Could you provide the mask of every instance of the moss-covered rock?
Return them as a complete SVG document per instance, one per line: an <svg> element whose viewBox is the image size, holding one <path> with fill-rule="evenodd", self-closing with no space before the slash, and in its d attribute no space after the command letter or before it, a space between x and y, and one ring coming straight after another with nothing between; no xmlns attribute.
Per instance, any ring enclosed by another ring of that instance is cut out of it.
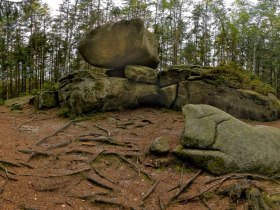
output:
<svg viewBox="0 0 280 210"><path fill-rule="evenodd" d="M125 77L130 80L137 82L156 84L157 84L158 80L158 74L156 70L148 67L137 65L127 65L125 68Z"/></svg>
<svg viewBox="0 0 280 210"><path fill-rule="evenodd" d="M150 105L157 104L159 94L157 85L133 82L125 78L112 77L96 74L90 71L77 71L69 74L60 80L59 99L61 107L65 107L77 114L84 114L94 112L114 110L121 110L126 108L133 107L143 104L148 104Z"/></svg>
<svg viewBox="0 0 280 210"><path fill-rule="evenodd" d="M231 88L222 84L218 85L209 83L202 80L195 81L184 81L179 83L178 92L176 100L174 104L176 109L181 109L184 105L189 104L206 104L214 106L238 118L254 120L261 121L268 121L277 120L280 115L280 102L274 94L270 93L266 95L261 94L251 90L239 89Z"/></svg>
<svg viewBox="0 0 280 210"><path fill-rule="evenodd" d="M206 105L187 105L183 107L183 112L185 119L185 126L181 141L182 147L176 151L177 156L192 162L196 165L214 174L223 174L231 172L243 172L258 173L268 175L272 175L280 172L280 129L263 126L251 126L214 107Z"/></svg>
<svg viewBox="0 0 280 210"><path fill-rule="evenodd" d="M154 141L150 147L150 152L157 155L163 155L168 153L170 149L170 142L168 138L164 137L160 136L162 137L157 137Z"/></svg>
<svg viewBox="0 0 280 210"><path fill-rule="evenodd" d="M234 64L230 64L232 65L223 65L215 67L210 68L210 71L205 72L201 74L203 80L207 82L214 83L217 85L225 85L225 86L237 89L245 89L254 91L264 95L271 93L275 94L276 93L275 89L270 86L270 85L263 82L255 75L250 72L245 70L238 66Z"/></svg>
<svg viewBox="0 0 280 210"><path fill-rule="evenodd" d="M36 106L37 108L42 109L48 109L59 106L58 97L58 92L56 91L43 91L36 95L34 98L30 99L30 103Z"/></svg>

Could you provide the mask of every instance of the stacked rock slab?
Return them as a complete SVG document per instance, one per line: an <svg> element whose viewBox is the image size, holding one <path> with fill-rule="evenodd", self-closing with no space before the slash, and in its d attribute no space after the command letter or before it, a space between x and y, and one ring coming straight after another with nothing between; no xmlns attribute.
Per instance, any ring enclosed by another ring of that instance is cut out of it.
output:
<svg viewBox="0 0 280 210"><path fill-rule="evenodd" d="M158 103L159 93L157 82L157 71L153 68L156 68L159 62L158 51L159 44L154 35L145 28L142 19L136 19L128 21L125 20L100 26L87 33L80 42L78 48L81 55L87 62L93 66L91 70L85 71L76 71L60 79L59 96L60 105L70 108L71 111L79 114L84 113L123 109L143 105L153 105Z"/></svg>
<svg viewBox="0 0 280 210"><path fill-rule="evenodd" d="M280 103L276 97L272 94L262 95L250 90L242 90L221 85L214 84L203 79L202 75L210 71L211 67L176 65L167 68L166 70L158 72L156 68L159 62L158 51L159 44L154 35L145 28L141 19L135 19L130 21L121 21L100 26L86 34L79 44L79 52L89 64L93 65L92 70L86 71L78 71L70 74L60 79L59 98L60 105L68 107L74 113L83 113L122 109L142 105L152 105L165 107L180 110L185 104L208 104L219 108L231 114L236 117L247 119L262 121L269 121L278 119L280 111Z"/></svg>
<svg viewBox="0 0 280 210"><path fill-rule="evenodd" d="M141 105L157 103L158 99L158 89L156 84L137 83L129 80L127 78L109 77L103 74L98 74L89 70L87 71L76 71L60 79L59 96L60 106L67 107L73 112L78 114L114 110L121 110L127 108L135 107Z"/></svg>
<svg viewBox="0 0 280 210"><path fill-rule="evenodd" d="M270 93L264 95L251 90L232 88L222 84L217 84L210 80L205 80L202 75L209 73L212 69L211 67L191 66L177 65L179 66L172 66L165 70L159 73L159 82L161 105L166 107L180 110L185 104L206 104L214 106L238 118L262 121L268 121L277 120L280 115L280 102L274 94Z"/></svg>
<svg viewBox="0 0 280 210"><path fill-rule="evenodd" d="M207 105L190 105L183 106L183 112L185 119L185 126L181 141L182 147L177 149L177 154L182 158L192 162L196 165L214 174L223 174L231 172L246 172L272 175L280 172L280 129L264 126L251 126L214 107Z"/></svg>
<svg viewBox="0 0 280 210"><path fill-rule="evenodd" d="M112 70L97 68L87 71L78 71L70 74L60 79L59 100L61 105L69 107L74 113L82 113L124 109L130 107L135 107L141 105L154 105L174 109L180 109L187 104L206 104L211 105L223 110L232 115L239 118L261 121L271 121L279 118L280 108L280 103L276 96L271 93L263 95L253 91L228 87L224 85L218 85L202 79L201 74L211 70L210 68L194 66L175 66L165 71L158 72L154 69L148 67L135 65L127 65L124 72L126 78L111 77L110 75Z"/></svg>

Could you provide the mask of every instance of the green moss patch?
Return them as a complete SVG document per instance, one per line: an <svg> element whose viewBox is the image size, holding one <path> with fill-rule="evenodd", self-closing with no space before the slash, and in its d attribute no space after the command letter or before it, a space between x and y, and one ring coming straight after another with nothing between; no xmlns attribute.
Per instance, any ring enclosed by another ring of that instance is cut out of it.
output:
<svg viewBox="0 0 280 210"><path fill-rule="evenodd" d="M209 82L219 84L223 84L229 87L240 89L247 89L255 91L261 94L267 95L269 93L276 93L275 89L273 88L268 84L264 83L255 75L234 64L230 64L228 65L223 65L215 67L214 67L209 71L201 75L203 80L205 80Z"/></svg>

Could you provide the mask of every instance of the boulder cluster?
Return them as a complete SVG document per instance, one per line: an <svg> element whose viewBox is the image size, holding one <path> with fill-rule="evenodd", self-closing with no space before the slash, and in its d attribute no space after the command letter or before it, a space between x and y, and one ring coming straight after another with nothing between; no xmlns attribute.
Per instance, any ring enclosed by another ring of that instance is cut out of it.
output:
<svg viewBox="0 0 280 210"><path fill-rule="evenodd" d="M142 20L138 19L128 21L124 20L116 23L111 23L100 26L87 33L82 39L79 44L79 51L86 61L93 66L90 70L83 70L75 71L63 77L59 81L59 92L43 93L37 97L36 105L40 108L44 108L54 106L58 104L62 107L66 107L74 113L79 114L113 110L117 110L145 105L159 106L179 110L186 104L206 104L214 106L221 109L234 116L240 118L261 121L270 121L278 119L280 114L280 102L274 94L270 93L264 95L251 90L234 88L230 86L218 84L210 78L204 79L208 72L213 72L213 68L209 67L178 65L169 67L161 72L156 69L159 62L158 50L159 44L155 36L145 28ZM49 100L52 95L55 100Z"/></svg>
<svg viewBox="0 0 280 210"><path fill-rule="evenodd" d="M241 118L262 121L270 121L279 119L280 113L280 102L274 94L270 93L263 94L243 88L237 88L230 85L218 83L213 78L205 76L213 73L213 68L209 67L179 65L170 67L161 72L156 69L159 62L158 51L158 43L154 35L147 30L141 20L122 21L112 24L108 24L99 27L86 34L79 44L80 53L88 63L92 65L92 69L75 71L59 79L59 91L42 93L33 101L40 108L46 108L59 105L68 109L77 114L83 114L104 111L125 109L144 105L165 107L172 109L182 109L185 117L185 126L181 141L181 147L177 149L176 154L181 157L214 174L222 174L232 172L254 172L272 175L280 171L280 130L272 128L260 126L253 127L237 119ZM168 140L163 137L156 140L150 149L153 153L164 154L169 152Z"/></svg>
<svg viewBox="0 0 280 210"><path fill-rule="evenodd" d="M119 110L144 105L157 106L180 110L185 104L206 104L214 106L221 109L234 116L239 118L263 121L269 121L278 119L280 111L280 104L277 98L273 94L263 95L253 91L240 89L231 88L226 86L213 84L209 81L205 81L200 75L212 69L196 66L173 66L166 70L159 72L154 69L145 66L135 65L126 65L124 72L125 78L108 76L112 70L97 68L86 71L77 71L67 75L60 79L59 98L60 105L70 108L73 112L78 114L114 110Z"/></svg>

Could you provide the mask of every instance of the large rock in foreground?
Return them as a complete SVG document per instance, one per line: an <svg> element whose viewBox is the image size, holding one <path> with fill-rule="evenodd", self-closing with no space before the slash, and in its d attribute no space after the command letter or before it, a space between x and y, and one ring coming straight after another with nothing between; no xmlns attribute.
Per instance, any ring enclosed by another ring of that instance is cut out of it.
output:
<svg viewBox="0 0 280 210"><path fill-rule="evenodd" d="M115 23L111 23L98 27L86 34L80 42L78 48L80 53L88 63L94 66L106 68L120 69L124 69L125 65L139 65L156 68L159 62L158 51L159 44L154 35L145 28L142 20L138 19L128 21L124 20Z"/></svg>
<svg viewBox="0 0 280 210"><path fill-rule="evenodd" d="M177 154L181 157L186 159L192 162L196 165L214 174L223 174L231 172L249 172L270 175L280 172L280 130L275 128L263 126L251 126L214 107L207 105L190 105L183 106L183 112L185 119L185 126L181 142L183 147L177 150Z"/></svg>

